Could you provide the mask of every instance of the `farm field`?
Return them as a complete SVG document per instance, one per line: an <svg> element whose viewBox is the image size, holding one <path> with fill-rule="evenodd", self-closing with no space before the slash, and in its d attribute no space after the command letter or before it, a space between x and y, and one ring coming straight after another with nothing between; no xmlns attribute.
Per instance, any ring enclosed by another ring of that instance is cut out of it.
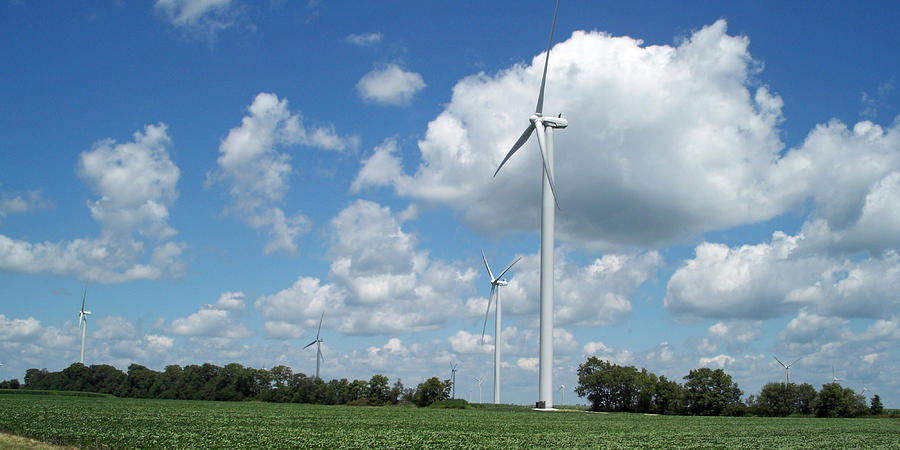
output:
<svg viewBox="0 0 900 450"><path fill-rule="evenodd" d="M900 448L900 419L879 419L747 418L650 416L635 414L595 414L580 412L541 413L518 407L480 407L464 410L394 407L383 408L260 403L153 400L33 395L0 394L0 431L58 444L90 447L135 448L299 448L368 447L513 448L545 446L555 448L705 447L808 448Z"/></svg>

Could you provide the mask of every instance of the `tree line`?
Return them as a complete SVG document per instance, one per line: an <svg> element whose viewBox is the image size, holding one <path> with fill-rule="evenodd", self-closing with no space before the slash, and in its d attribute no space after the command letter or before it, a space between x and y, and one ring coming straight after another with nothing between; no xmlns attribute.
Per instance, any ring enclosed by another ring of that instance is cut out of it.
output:
<svg viewBox="0 0 900 450"><path fill-rule="evenodd" d="M111 394L119 397L192 400L237 401L254 400L266 402L372 406L407 404L425 406L450 398L451 381L432 377L413 388L404 386L399 378L391 385L387 376L376 374L367 381L363 380L334 379L327 381L300 373L293 373L291 368L281 365L266 369L257 369L233 363L220 367L211 363L184 366L168 365L161 373L138 364L131 364L125 372L107 364L86 366L81 363L74 363L58 373L34 368L26 370L23 386L16 379L0 383L0 388L93 392Z"/></svg>
<svg viewBox="0 0 900 450"><path fill-rule="evenodd" d="M884 412L879 395L873 396L871 406L867 407L864 397L836 383L825 384L819 392L807 383L801 384L767 383L758 395L750 395L746 401L741 400L743 393L729 375L722 369L701 368L692 370L683 379L683 384L632 366L622 366L590 356L578 369L578 384L575 390L576 394L589 400L593 411L649 413L676 415L731 415L786 416L792 414L815 415L819 417L854 417Z"/></svg>

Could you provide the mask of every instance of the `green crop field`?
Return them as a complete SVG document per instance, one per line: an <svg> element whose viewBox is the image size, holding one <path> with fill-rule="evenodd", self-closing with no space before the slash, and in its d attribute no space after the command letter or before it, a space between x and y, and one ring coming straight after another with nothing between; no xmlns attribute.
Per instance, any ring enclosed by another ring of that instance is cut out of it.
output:
<svg viewBox="0 0 900 450"><path fill-rule="evenodd" d="M581 412L538 412L516 407L457 409L439 409L404 407L362 407L259 403L255 402L213 402L0 394L0 431L55 443L84 447L141 448L361 448L365 447L498 448L545 447L557 448L596 447L618 448L646 447L861 448L900 448L900 419L878 419L749 418L649 416L634 414L596 414Z"/></svg>

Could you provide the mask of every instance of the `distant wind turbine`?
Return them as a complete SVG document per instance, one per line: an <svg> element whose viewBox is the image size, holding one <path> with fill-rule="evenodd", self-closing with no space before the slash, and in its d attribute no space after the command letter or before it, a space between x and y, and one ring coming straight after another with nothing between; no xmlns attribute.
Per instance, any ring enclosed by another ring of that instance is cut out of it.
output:
<svg viewBox="0 0 900 450"><path fill-rule="evenodd" d="M553 176L553 130L566 128L568 123L561 114L557 117L543 115L544 94L550 53L559 1L557 0L550 35L540 89L535 112L529 119L530 123L500 164L495 172L494 177L515 152L527 142L532 133L536 133L543 162L542 211L541 227L540 302L539 400L538 404L549 410L553 405L553 386L552 379L553 357L553 318L554 246L555 206L559 207L556 195L556 188Z"/></svg>
<svg viewBox="0 0 900 450"><path fill-rule="evenodd" d="M486 310L481 341L484 344L484 337L492 299L496 297L495 316L494 364L494 380L493 403L500 404L500 370L501 348L501 305L499 291L499 287L508 285L507 281L501 279L506 272L521 259L521 257L516 259L505 268L498 276L494 276L486 259L483 249L482 250L483 261L489 275L491 284L491 288L488 305Z"/></svg>
<svg viewBox="0 0 900 450"><path fill-rule="evenodd" d="M305 349L315 344L317 353L316 362L316 378L319 378L320 368L320 363L324 361L324 357L321 351L321 343L324 341L320 338L320 334L322 323L324 316L324 310L321 316L319 324L317 331L316 339L303 348Z"/></svg>
<svg viewBox="0 0 900 450"><path fill-rule="evenodd" d="M837 383L840 381L844 381L846 380L837 377L836 378L834 366L832 364L832 383Z"/></svg>
<svg viewBox="0 0 900 450"><path fill-rule="evenodd" d="M566 386L563 384L561 384L558 389L561 393L561 399L560 404L564 404L565 390Z"/></svg>
<svg viewBox="0 0 900 450"><path fill-rule="evenodd" d="M478 383L479 391L479 403L483 403L482 392L482 387L484 379L483 375L482 377L475 377L472 379Z"/></svg>
<svg viewBox="0 0 900 450"><path fill-rule="evenodd" d="M92 313L85 310L86 294L86 287L85 285L83 296L83 300L80 312L79 313L79 325L81 329L81 342L80 359L80 363L83 364L84 362L85 338L86 334L86 329L87 317Z"/></svg>
<svg viewBox="0 0 900 450"><path fill-rule="evenodd" d="M779 364L783 366L786 371L786 380L785 385L786 387L789 383L789 371L791 366L801 359L802 359L802 357L798 358L789 364L785 365L783 362L773 355L773 356Z"/></svg>
<svg viewBox="0 0 900 450"><path fill-rule="evenodd" d="M451 373L452 397L455 399L455 391L456 385L455 380L455 376L457 369L458 364L450 363Z"/></svg>

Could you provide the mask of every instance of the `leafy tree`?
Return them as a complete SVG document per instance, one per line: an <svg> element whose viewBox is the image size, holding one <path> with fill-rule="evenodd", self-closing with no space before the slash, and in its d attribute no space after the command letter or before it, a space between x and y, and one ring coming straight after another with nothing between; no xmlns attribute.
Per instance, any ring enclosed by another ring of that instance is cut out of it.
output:
<svg viewBox="0 0 900 450"><path fill-rule="evenodd" d="M801 414L812 414L814 411L817 394L813 386L808 383L804 383L796 386L795 399L795 411Z"/></svg>
<svg viewBox="0 0 900 450"><path fill-rule="evenodd" d="M437 401L449 399L452 386L450 380L441 381L436 377L432 377L424 382L419 384L414 395L414 403L421 407L427 406Z"/></svg>
<svg viewBox="0 0 900 450"><path fill-rule="evenodd" d="M91 365L89 369L88 378L88 383L92 392L96 392L110 394L114 394L125 379L128 376L123 372L110 365L103 364L101 365Z"/></svg>
<svg viewBox="0 0 900 450"><path fill-rule="evenodd" d="M884 409L879 395L876 394L872 397L871 402L870 411L872 415L878 415L882 414ZM18 380L13 380L16 381Z"/></svg>
<svg viewBox="0 0 900 450"><path fill-rule="evenodd" d="M368 384L368 394L367 396L369 404L378 406L390 403L390 393L389 380L385 375L375 374L370 380Z"/></svg>
<svg viewBox="0 0 900 450"><path fill-rule="evenodd" d="M90 391L91 387L88 381L89 374L89 370L83 363L77 362L72 364L61 372L65 381L61 389L69 391Z"/></svg>
<svg viewBox="0 0 900 450"><path fill-rule="evenodd" d="M815 412L817 417L854 417L867 414L870 410L866 406L864 397L855 393L851 388L843 388L839 383L829 383L824 384L818 395L816 403Z"/></svg>
<svg viewBox="0 0 900 450"><path fill-rule="evenodd" d="M691 371L683 378L687 381L684 386L687 411L694 415L720 415L725 411L726 407L736 405L740 402L742 392L730 376L721 369L700 368Z"/></svg>
<svg viewBox="0 0 900 450"><path fill-rule="evenodd" d="M650 411L659 414L681 414L684 409L684 391L682 386L673 380L669 380L664 376L660 376L653 388L653 406Z"/></svg>
<svg viewBox="0 0 900 450"><path fill-rule="evenodd" d="M797 389L795 383L786 384L782 382L770 382L763 386L753 405L752 405L756 414L766 416L782 417L787 416L793 413Z"/></svg>
<svg viewBox="0 0 900 450"><path fill-rule="evenodd" d="M154 384L159 373L151 370L144 366L134 363L128 367L127 377L120 386L116 395L122 397L151 398L150 389Z"/></svg>

